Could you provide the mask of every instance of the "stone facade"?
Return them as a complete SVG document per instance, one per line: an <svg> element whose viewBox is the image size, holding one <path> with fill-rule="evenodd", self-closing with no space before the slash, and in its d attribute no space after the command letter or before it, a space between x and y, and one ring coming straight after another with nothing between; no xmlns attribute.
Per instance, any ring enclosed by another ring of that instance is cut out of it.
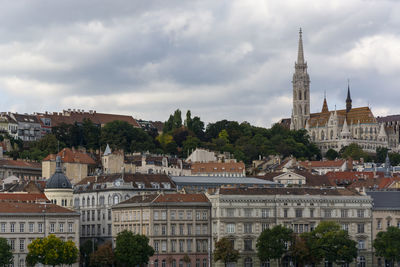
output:
<svg viewBox="0 0 400 267"><path fill-rule="evenodd" d="M54 204L46 204L15 202L6 202L2 201L0 204L0 237L7 239L14 253L14 262L13 266L27 266L25 259L28 252L28 246L35 238L42 238L47 236L53 234L65 241L72 240L79 249L79 214L68 209L60 207ZM75 267L79 266L77 262L71 266Z"/></svg>
<svg viewBox="0 0 400 267"><path fill-rule="evenodd" d="M136 233L143 234L149 237L150 244L155 250L155 254L150 259L149 266L198 266L209 267L211 263L211 255L209 247L211 236L210 210L211 206L207 198L204 194L152 194L154 195L137 196L112 208L113 218L113 237L116 238L117 234L126 229Z"/></svg>
<svg viewBox="0 0 400 267"><path fill-rule="evenodd" d="M217 240L223 237L231 238L235 248L239 250L240 256L236 266L260 266L260 262L256 254L256 241L261 232L265 229L280 224L291 228L298 233L309 231L315 228L320 221L330 220L340 223L343 228L347 230L352 238L358 242L359 248L359 260L367 262L365 266L372 266L372 234L371 230L372 224L372 201L370 197L356 194L344 189L279 188L221 188L218 193L208 196L212 205L212 230L213 246ZM290 266L290 257L283 261L283 266ZM276 262L271 261L270 266L277 266ZM222 262L217 262L215 266L223 266ZM359 266L354 261L350 266Z"/></svg>

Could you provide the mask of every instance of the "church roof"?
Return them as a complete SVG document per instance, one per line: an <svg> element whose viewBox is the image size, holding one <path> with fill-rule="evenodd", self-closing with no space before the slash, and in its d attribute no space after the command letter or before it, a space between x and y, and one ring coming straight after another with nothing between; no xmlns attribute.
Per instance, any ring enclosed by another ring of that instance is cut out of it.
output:
<svg viewBox="0 0 400 267"><path fill-rule="evenodd" d="M352 108L347 114L345 109L339 110L336 111L338 116L339 121L339 125L343 125L344 121L347 116L347 122L349 125L353 124L357 124L358 122L363 123L376 123L376 120L373 115L369 107L361 107L357 108ZM309 123L310 127L316 127L318 123L321 126L325 125L328 121L330 116L334 111L329 112L311 113L310 116Z"/></svg>
<svg viewBox="0 0 400 267"><path fill-rule="evenodd" d="M47 182L46 185L46 189L72 189L72 186L69 180L64 174L62 171L61 164L61 160L60 156L57 156L56 161L56 171Z"/></svg>

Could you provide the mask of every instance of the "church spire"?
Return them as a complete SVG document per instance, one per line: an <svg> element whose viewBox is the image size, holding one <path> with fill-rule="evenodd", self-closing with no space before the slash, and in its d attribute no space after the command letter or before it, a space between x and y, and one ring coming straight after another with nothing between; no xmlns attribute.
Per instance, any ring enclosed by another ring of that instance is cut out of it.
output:
<svg viewBox="0 0 400 267"><path fill-rule="evenodd" d="M324 95L324 99L322 109L322 111L320 112L324 113L325 112L329 112L329 111L326 99L326 92Z"/></svg>
<svg viewBox="0 0 400 267"><path fill-rule="evenodd" d="M303 48L302 33L302 29L300 28L299 32L299 36L298 51L298 55L297 64L304 64L304 55Z"/></svg>
<svg viewBox="0 0 400 267"><path fill-rule="evenodd" d="M350 95L349 80L348 81L348 89L346 101L346 112L349 112L352 108L352 100Z"/></svg>

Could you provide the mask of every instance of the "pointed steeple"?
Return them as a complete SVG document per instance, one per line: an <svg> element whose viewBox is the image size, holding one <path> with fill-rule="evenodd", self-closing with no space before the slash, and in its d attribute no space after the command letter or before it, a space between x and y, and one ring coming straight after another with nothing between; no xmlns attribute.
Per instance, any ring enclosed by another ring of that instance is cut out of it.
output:
<svg viewBox="0 0 400 267"><path fill-rule="evenodd" d="M298 55L297 64L304 64L304 55L303 48L302 33L302 29L300 28L299 32L299 36L298 51Z"/></svg>
<svg viewBox="0 0 400 267"><path fill-rule="evenodd" d="M350 95L349 80L348 83L348 89L346 101L346 112L349 112L352 108L352 100Z"/></svg>
<svg viewBox="0 0 400 267"><path fill-rule="evenodd" d="M388 151L386 157L385 162L385 166L384 164L385 170L384 177L391 177L391 175L390 168L391 170L390 160L388 155Z"/></svg>
<svg viewBox="0 0 400 267"><path fill-rule="evenodd" d="M326 95L325 94L322 108L322 112L321 110L322 113L326 112L330 112L329 111L326 99Z"/></svg>

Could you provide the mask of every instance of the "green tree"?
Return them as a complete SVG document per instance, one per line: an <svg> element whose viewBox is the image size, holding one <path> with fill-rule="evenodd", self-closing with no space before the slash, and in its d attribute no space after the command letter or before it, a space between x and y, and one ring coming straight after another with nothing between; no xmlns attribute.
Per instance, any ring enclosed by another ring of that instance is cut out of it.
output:
<svg viewBox="0 0 400 267"><path fill-rule="evenodd" d="M334 160L339 157L339 153L335 150L331 148L326 152L326 154L325 155L327 159L332 160Z"/></svg>
<svg viewBox="0 0 400 267"><path fill-rule="evenodd" d="M400 163L400 154L395 152L391 152L393 153L389 153L390 162L392 166L398 166Z"/></svg>
<svg viewBox="0 0 400 267"><path fill-rule="evenodd" d="M386 158L387 152L388 154L388 149L383 147L378 147L376 148L376 152L375 161L378 163L384 163Z"/></svg>
<svg viewBox="0 0 400 267"><path fill-rule="evenodd" d="M88 149L97 149L100 147L99 143L101 134L101 130L99 126L95 124L89 119L84 119L82 125L83 141L83 145Z"/></svg>
<svg viewBox="0 0 400 267"><path fill-rule="evenodd" d="M277 225L270 229L266 229L262 232L257 240L256 246L257 250L257 255L261 262L273 259L279 260L278 261L279 266L281 266L281 260L284 255L288 252L288 245L293 239L293 232L292 230L281 225Z"/></svg>
<svg viewBox="0 0 400 267"><path fill-rule="evenodd" d="M90 255L90 265L93 266L99 266L103 267L110 266L114 263L114 253L113 251L111 242L107 242L97 248L99 249Z"/></svg>
<svg viewBox="0 0 400 267"><path fill-rule="evenodd" d="M226 267L228 263L232 263L237 262L238 258L239 258L239 254L238 250L235 250L231 241L228 239L224 237L219 240L215 243L215 249L213 254L214 260L215 262L219 261L223 262Z"/></svg>
<svg viewBox="0 0 400 267"><path fill-rule="evenodd" d="M32 241L33 242L27 246L29 251L26 260L29 265L33 266L39 263L46 265L56 266L57 265L66 264L70 265L74 263L78 260L78 250L73 242L71 241L64 242L59 238L54 235L49 235L48 237L42 238L38 238Z"/></svg>
<svg viewBox="0 0 400 267"><path fill-rule="evenodd" d="M0 238L0 266L1 266L5 267L11 265L13 262L13 254L10 246L5 238Z"/></svg>
<svg viewBox="0 0 400 267"><path fill-rule="evenodd" d="M346 159L351 158L355 160L360 160L360 158L364 158L365 161L368 161L370 158L368 154L364 151L362 149L358 144L353 143L348 146L342 148L339 153L342 158Z"/></svg>
<svg viewBox="0 0 400 267"><path fill-rule="evenodd" d="M316 265L322 261L323 257L322 252L317 246L317 238L313 232L306 232L299 235L295 235L292 241L290 248L290 255L299 266L303 266L307 264L310 265Z"/></svg>
<svg viewBox="0 0 400 267"><path fill-rule="evenodd" d="M318 225L314 231L316 238L315 244L317 249L321 252L322 257L326 260L330 262L338 264L351 263L357 256L357 243L351 239L347 231L341 230L339 224L335 222L329 221L323 221Z"/></svg>
<svg viewBox="0 0 400 267"><path fill-rule="evenodd" d="M80 263L85 266L89 266L90 260L90 256L93 252L97 250L97 243L93 242L91 241L93 240L86 240L80 247Z"/></svg>
<svg viewBox="0 0 400 267"><path fill-rule="evenodd" d="M400 229L392 226L393 227L388 227L386 231L379 232L376 237L373 243L373 247L375 248L375 255L382 257L391 262L391 267L396 262L400 261Z"/></svg>
<svg viewBox="0 0 400 267"><path fill-rule="evenodd" d="M134 266L143 264L148 263L149 259L154 253L154 249L148 244L149 240L146 236L142 235L134 234L130 231L124 230L118 234L116 239L115 258L118 264L122 266Z"/></svg>

